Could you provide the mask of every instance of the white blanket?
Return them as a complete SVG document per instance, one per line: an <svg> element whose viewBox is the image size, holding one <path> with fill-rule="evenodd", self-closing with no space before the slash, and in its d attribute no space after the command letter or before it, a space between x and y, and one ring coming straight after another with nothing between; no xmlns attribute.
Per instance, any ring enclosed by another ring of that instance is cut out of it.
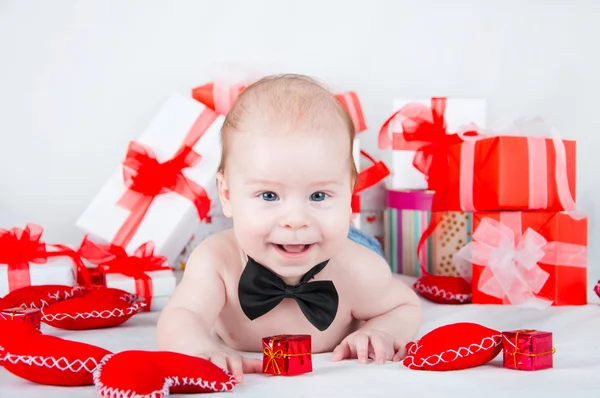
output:
<svg viewBox="0 0 600 398"><path fill-rule="evenodd" d="M501 306L465 305L458 306L438 305L423 300L424 320L420 336L439 326L456 322L475 322L501 331L525 328L552 332L556 349L553 369L531 372L511 370L502 367L502 354L489 364L473 369L451 372L430 372L409 370L399 363L361 365L353 361L331 363L329 354L313 355L313 373L289 377L261 375L247 375L243 383L238 384L233 392L218 394L223 395L266 398L301 397L333 397L334 393L345 397L352 396L436 397L459 396L490 398L495 397L600 397L600 307L592 292L589 305L580 307L556 307L540 310ZM43 325L43 332L104 347L114 352L130 349L155 350L155 326L158 313L144 313L136 316L122 326L110 329L75 332L56 329ZM85 387L54 387L37 385L18 378L0 367L0 398L23 398L94 397L98 396L93 386Z"/></svg>

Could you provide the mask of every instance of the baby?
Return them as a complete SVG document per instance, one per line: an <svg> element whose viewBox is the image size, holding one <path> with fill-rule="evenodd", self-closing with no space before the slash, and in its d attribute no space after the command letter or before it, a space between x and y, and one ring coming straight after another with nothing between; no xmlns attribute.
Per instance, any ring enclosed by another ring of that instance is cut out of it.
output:
<svg viewBox="0 0 600 398"><path fill-rule="evenodd" d="M421 322L420 300L409 287L393 276L386 261L372 250L348 239L351 213L351 196L357 174L352 155L354 127L344 107L323 87L305 76L285 75L262 79L244 90L227 116L222 129L222 161L217 176L219 196L224 215L232 218L233 228L205 239L191 253L182 279L160 317L157 329L158 348L203 357L231 372L241 381L244 373L262 372L262 360L239 356L238 351L262 352L261 338L280 334L308 334L312 336L313 353L332 352L332 361L357 358L360 363L398 361L405 357L404 345L415 337Z"/></svg>

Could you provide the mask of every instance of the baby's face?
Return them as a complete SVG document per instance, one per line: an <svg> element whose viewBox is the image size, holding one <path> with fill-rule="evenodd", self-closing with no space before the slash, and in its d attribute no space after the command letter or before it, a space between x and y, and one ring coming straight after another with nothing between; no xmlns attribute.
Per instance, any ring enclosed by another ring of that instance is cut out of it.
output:
<svg viewBox="0 0 600 398"><path fill-rule="evenodd" d="M344 130L327 133L314 133L242 132L232 137L226 176L226 192L221 191L229 200L225 199L223 205L225 214L232 217L237 240L247 254L284 278L294 278L303 274L316 264L333 256L339 249L347 237L351 212L351 176L349 159L350 145L347 134Z"/></svg>

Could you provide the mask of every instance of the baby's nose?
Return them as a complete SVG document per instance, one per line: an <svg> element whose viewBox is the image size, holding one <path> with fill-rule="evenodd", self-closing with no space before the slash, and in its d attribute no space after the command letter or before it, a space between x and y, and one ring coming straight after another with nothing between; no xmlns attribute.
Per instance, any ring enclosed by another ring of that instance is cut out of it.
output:
<svg viewBox="0 0 600 398"><path fill-rule="evenodd" d="M282 225L284 228L296 230L306 228L308 225L308 221L306 217L300 212L294 212L288 214L284 216Z"/></svg>
<svg viewBox="0 0 600 398"><path fill-rule="evenodd" d="M289 218L285 220L284 225L285 228L296 230L305 228L309 225L308 224L303 218Z"/></svg>

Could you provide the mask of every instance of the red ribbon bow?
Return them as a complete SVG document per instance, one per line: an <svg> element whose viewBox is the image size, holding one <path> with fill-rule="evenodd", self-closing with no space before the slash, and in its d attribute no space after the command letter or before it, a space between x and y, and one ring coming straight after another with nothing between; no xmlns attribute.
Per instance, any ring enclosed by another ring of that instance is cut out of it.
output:
<svg viewBox="0 0 600 398"><path fill-rule="evenodd" d="M105 274L121 274L128 277L134 278L136 287L136 294L146 300L147 304L146 311L150 310L151 302L153 294L152 279L147 273L153 271L168 270L172 269L166 263L166 257L154 254L154 244L151 242L146 242L136 249L133 255L128 255L126 251L121 247L114 245L97 244L85 237L79 250L81 256L94 264L98 265L99 269Z"/></svg>
<svg viewBox="0 0 600 398"><path fill-rule="evenodd" d="M447 179L450 146L464 142L464 137L480 135L474 129L461 133L448 133L445 119L446 97L432 97L431 102L431 107L418 103L410 103L393 114L383 125L379 134L379 148L385 149L391 146L396 150L415 150L415 155L413 161L413 165L426 176L428 183L428 189L435 191L432 208L434 210L446 210ZM401 117L402 133L393 133L393 143L387 133L389 125L397 116Z"/></svg>
<svg viewBox="0 0 600 398"><path fill-rule="evenodd" d="M31 285L30 263L43 264L47 263L48 259L53 257L66 256L70 257L74 262L85 284L90 283L90 277L87 269L76 252L64 245L53 245L47 244L42 240L43 228L35 224L27 224L24 229L17 228L13 228L9 230L0 229L0 264L6 264L8 268L8 292ZM47 251L48 247L56 248L56 251Z"/></svg>
<svg viewBox="0 0 600 398"><path fill-rule="evenodd" d="M396 112L388 118L380 130L379 137L379 148L384 149L391 147L395 150L408 150L415 151L413 165L427 177L428 189L435 191L432 206L433 213L428 227L421 236L417 248L417 255L423 275L428 275L427 271L423 264L422 257L425 242L444 218L440 211L447 210L447 189L449 161L449 151L451 146L465 141L464 137L475 136L479 135L475 129L459 133L448 134L444 116L446 108L446 97L432 97L431 102L431 108L419 103L410 103ZM401 119L402 133L393 133L393 142L388 135L389 124L400 115Z"/></svg>
<svg viewBox="0 0 600 398"><path fill-rule="evenodd" d="M358 178L353 191L351 205L353 213L360 213L360 198L359 194L363 191L375 185L387 177L391 173L383 161L377 161L365 151L361 149L360 153L373 163L373 165L364 170L359 173Z"/></svg>
<svg viewBox="0 0 600 398"><path fill-rule="evenodd" d="M182 172L184 168L194 166L200 159L200 155L193 151L190 146L184 145L172 159L159 163L151 149L144 145L137 142L131 142L126 157L123 163L123 173L125 185L128 189L117 203L131 212L129 216L113 239L112 244L117 246L126 247L134 235L145 216L154 199L158 195L170 192L176 193L192 201L196 207L200 220L204 219L210 209L210 200L204 188L200 185L184 176Z"/></svg>

